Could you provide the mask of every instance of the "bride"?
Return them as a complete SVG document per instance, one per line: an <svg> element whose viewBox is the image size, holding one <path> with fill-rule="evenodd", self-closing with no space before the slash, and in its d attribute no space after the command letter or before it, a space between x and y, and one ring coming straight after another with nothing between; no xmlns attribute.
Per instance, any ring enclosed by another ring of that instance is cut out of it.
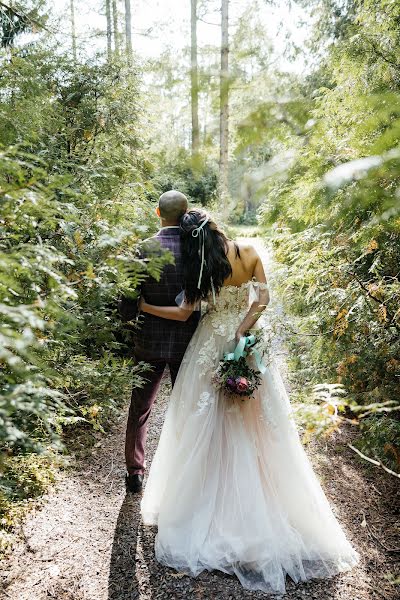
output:
<svg viewBox="0 0 400 600"><path fill-rule="evenodd" d="M255 326L261 313L270 300L262 262L254 249L228 240L204 211L195 209L186 213L181 220L182 244L184 267L184 292L176 307L160 307L141 302L141 310L165 319L186 320L204 299L209 305L188 347L172 392L158 447L152 463L141 504L144 524L159 525L155 545L156 558L161 563L194 576L205 570L217 570L236 575L245 589L284 593L287 574L296 582L327 577L352 568L359 558L346 538L330 507L301 444L291 413L289 401L279 373L273 361L269 363L253 398L227 397L213 385L212 376L225 352L232 352L240 339Z"/></svg>

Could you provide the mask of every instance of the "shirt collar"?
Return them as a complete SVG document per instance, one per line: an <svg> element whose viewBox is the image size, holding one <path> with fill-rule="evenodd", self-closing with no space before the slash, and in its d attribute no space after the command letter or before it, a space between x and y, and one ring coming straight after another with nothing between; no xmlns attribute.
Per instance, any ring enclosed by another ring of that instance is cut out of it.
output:
<svg viewBox="0 0 400 600"><path fill-rule="evenodd" d="M156 235L159 236L169 236L180 235L180 227L178 226L168 226L160 228L160 229Z"/></svg>

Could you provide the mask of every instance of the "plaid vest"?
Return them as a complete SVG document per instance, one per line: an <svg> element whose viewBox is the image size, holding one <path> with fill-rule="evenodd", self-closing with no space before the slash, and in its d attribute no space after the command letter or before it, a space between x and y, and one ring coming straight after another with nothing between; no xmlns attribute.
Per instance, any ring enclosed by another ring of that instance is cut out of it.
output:
<svg viewBox="0 0 400 600"><path fill-rule="evenodd" d="M191 338L198 324L200 316L200 312L194 312L186 322L168 320L145 313L140 316L138 329L135 333L135 343L134 350L137 357L146 360L152 360L163 359L169 361L178 361L182 359ZM164 265L159 282L150 277L142 284L141 291L146 302L159 306L176 306L175 298L182 290L183 273L182 266L180 231L178 227L174 228L163 228L154 236L148 239L144 245L143 252L145 257L155 253L159 255L160 249L168 249L175 256L175 264Z"/></svg>

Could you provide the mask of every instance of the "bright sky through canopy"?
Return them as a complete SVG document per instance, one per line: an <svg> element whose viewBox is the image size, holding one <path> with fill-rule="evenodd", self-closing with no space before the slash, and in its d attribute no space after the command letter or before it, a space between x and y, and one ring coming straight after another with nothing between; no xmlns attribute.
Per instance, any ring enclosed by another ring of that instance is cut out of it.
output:
<svg viewBox="0 0 400 600"><path fill-rule="evenodd" d="M132 0L132 30L134 50L143 58L154 58L160 55L165 48L170 47L180 50L190 44L190 0ZM293 61L288 60L284 55L288 40L302 48L309 34L311 24L309 15L295 4L283 0L275 7L269 6L264 0L260 0L259 5L260 20L265 24L267 33L273 43L277 61L282 69L292 71L301 71L304 63L304 55ZM83 3L75 1L75 14L78 48L86 53L106 47L105 31L106 27L105 11L99 0L90 0ZM198 20L198 42L200 47L208 45L220 45L220 1L210 0L207 4L207 14L200 6L199 15L203 20ZM232 0L230 4L230 22L232 31L237 20L249 4L255 4L247 0ZM54 13L58 16L63 15L69 17L69 0L54 0ZM63 43L70 43L65 37L69 32L69 26L64 19L62 28L63 34ZM119 3L119 9L122 15L123 3Z"/></svg>

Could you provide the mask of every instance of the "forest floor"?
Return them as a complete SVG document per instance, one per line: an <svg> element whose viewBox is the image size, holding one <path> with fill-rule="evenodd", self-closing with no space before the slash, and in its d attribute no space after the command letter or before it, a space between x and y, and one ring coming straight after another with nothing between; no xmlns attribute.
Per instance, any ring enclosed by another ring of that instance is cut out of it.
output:
<svg viewBox="0 0 400 600"><path fill-rule="evenodd" d="M244 591L236 578L217 572L203 572L196 580L159 565L154 558L155 527L145 527L140 520L140 495L126 494L124 484L124 440L127 408L107 435L99 435L97 443L83 456L72 458L70 467L59 474L57 482L28 516L22 526L18 540L0 567L2 598L14 600L141 600L172 599L240 600L266 597L263 593ZM307 445L308 453L334 511L361 558L359 565L350 572L331 579L296 585L288 581L285 599L342 600L394 600L399 597L389 579L391 574L398 576L400 549L396 546L396 501L399 497L398 482L378 469L360 461L346 445L355 433L348 429L332 438ZM149 463L156 448L170 392L170 381L166 378L151 415L147 448ZM280 349L280 358L284 368L284 350Z"/></svg>

